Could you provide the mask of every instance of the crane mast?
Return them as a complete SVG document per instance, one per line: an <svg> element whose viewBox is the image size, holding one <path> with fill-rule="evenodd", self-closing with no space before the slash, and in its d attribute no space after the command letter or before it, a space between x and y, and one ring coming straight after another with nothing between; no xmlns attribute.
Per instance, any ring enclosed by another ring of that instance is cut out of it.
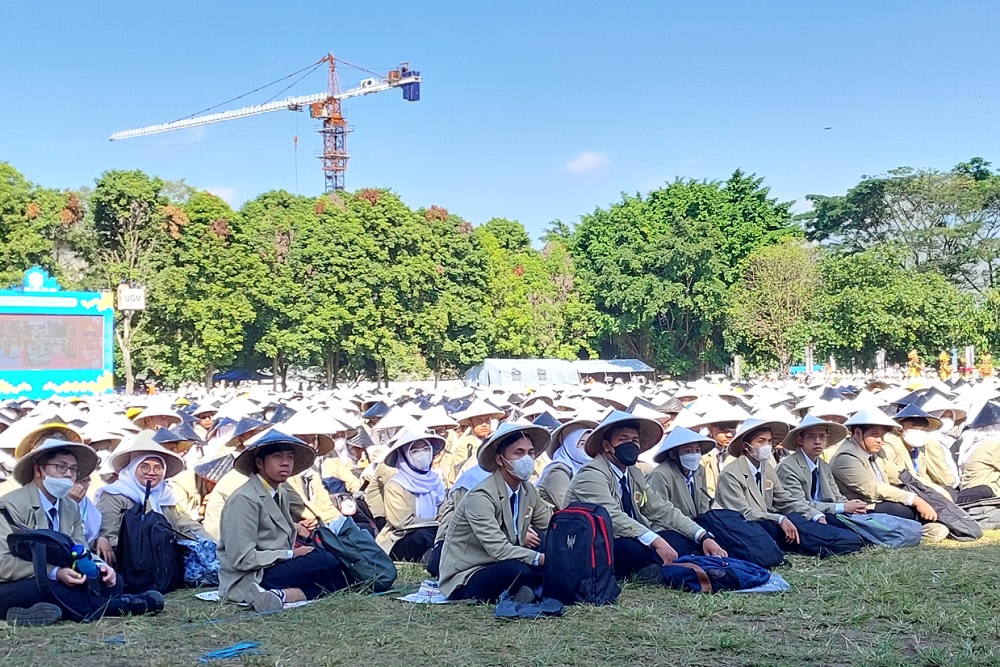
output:
<svg viewBox="0 0 1000 667"><path fill-rule="evenodd" d="M311 117L320 121L323 147L317 154L323 169L325 191L343 190L345 186L345 174L350 156L347 150L347 136L352 130L343 117L341 105L342 100L400 88L406 101L419 101L421 76L419 71L410 70L406 62L383 77L377 76L362 80L359 86L345 91L340 90L336 66L338 61L331 53L316 63L317 67L325 62L328 66L327 91L311 95L292 97L224 112L195 116L171 122L117 132L110 136L111 142L254 116L284 110L300 111L309 106Z"/></svg>

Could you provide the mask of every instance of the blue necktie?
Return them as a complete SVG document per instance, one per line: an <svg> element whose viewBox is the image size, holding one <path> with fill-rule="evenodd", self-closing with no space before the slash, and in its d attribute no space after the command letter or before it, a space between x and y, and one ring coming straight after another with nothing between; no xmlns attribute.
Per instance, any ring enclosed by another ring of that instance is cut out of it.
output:
<svg viewBox="0 0 1000 667"><path fill-rule="evenodd" d="M510 495L510 504L513 521L514 544L519 544L518 526L517 507L516 509L517 499L516 493Z"/></svg>
<svg viewBox="0 0 1000 667"><path fill-rule="evenodd" d="M820 484L819 479L818 466L812 470L812 497L814 501L818 501L820 496Z"/></svg>

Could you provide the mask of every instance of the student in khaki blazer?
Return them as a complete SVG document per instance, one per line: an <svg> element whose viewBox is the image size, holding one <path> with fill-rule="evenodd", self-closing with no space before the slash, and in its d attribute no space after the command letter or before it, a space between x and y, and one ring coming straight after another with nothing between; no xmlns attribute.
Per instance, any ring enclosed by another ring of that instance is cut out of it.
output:
<svg viewBox="0 0 1000 667"><path fill-rule="evenodd" d="M706 488L704 467L701 463L701 457L715 449L716 441L683 427L676 426L667 436L654 456L654 461L658 464L647 478L650 488L669 501L688 518L693 519L711 510L712 499Z"/></svg>
<svg viewBox="0 0 1000 667"><path fill-rule="evenodd" d="M112 456L110 462L118 477L114 483L101 488L98 492L95 504L101 514L101 529L94 545L95 551L108 563L115 564L114 549L117 545L122 515L138 503L146 502L146 482L150 482L150 490L145 512L157 512L163 515L174 530L191 540L197 537L211 539L200 523L193 520L177 507L168 480L181 472L184 464L181 458L155 442L151 431L142 431L129 445L116 451Z"/></svg>
<svg viewBox="0 0 1000 667"><path fill-rule="evenodd" d="M710 497L715 497L719 477L722 471L729 461L728 446L741 423L751 415L740 407L728 404L719 406L705 414L697 425L692 425L692 430L698 431L703 428L707 428L709 437L715 441L716 447L704 454L701 461L705 472L705 488Z"/></svg>
<svg viewBox="0 0 1000 667"><path fill-rule="evenodd" d="M779 480L792 499L806 503L816 510L825 514L828 522L833 522L833 515L844 513L851 514L865 512L867 506L862 500L847 500L840 491L829 465L821 456L831 441L842 441L848 436L846 427L832 422L828 422L812 414L807 414L796 428L792 429L783 440L784 449L789 452L776 467Z"/></svg>
<svg viewBox="0 0 1000 667"><path fill-rule="evenodd" d="M541 498L556 510L562 509L567 505L565 495L572 478L590 459L585 450L586 439L589 434L598 424L594 420L574 419L563 424L553 431L547 452L551 462L543 469L535 486Z"/></svg>
<svg viewBox="0 0 1000 667"><path fill-rule="evenodd" d="M888 483L889 476L883 465L881 454L884 442L883 435L899 426L877 408L865 408L851 417L845 424L850 434L830 461L830 466L838 486L845 497L864 501L870 510L919 521L924 524L924 539L936 541L947 538L947 528L936 522L937 512L925 501L917 495Z"/></svg>
<svg viewBox="0 0 1000 667"><path fill-rule="evenodd" d="M338 559L331 552L309 546L295 547L296 529L285 480L313 465L316 452L302 441L271 428L255 436L235 460L233 468L248 478L227 500L222 515L218 553L220 565L220 596L232 602L251 602L256 612L282 609L283 604L310 599L346 587L347 583Z"/></svg>
<svg viewBox="0 0 1000 667"><path fill-rule="evenodd" d="M385 462L398 471L384 487L384 501L386 524L377 537L377 542L395 561L428 563L438 526L437 520L438 510L445 499L445 487L439 473L432 469L434 458L444 449L444 439L430 432L419 430L409 430L398 435L391 449L387 452Z"/></svg>
<svg viewBox="0 0 1000 667"><path fill-rule="evenodd" d="M444 543L440 566L440 589L451 599L469 599L494 602L505 591L511 591L513 598L521 602L532 602L535 597L533 589L541 584L541 568L544 564L544 554L537 550L540 546L539 535L529 535L529 526L539 534L546 529L552 515L551 509L540 498L528 480L533 472L535 452L543 450L549 441L549 432L541 427L530 425L503 424L484 443L477 453L479 466L491 475L466 494L453 513Z"/></svg>
<svg viewBox="0 0 1000 667"><path fill-rule="evenodd" d="M753 521L763 528L783 550L822 556L833 554L826 545L834 541L841 546L836 553L845 553L845 549L859 550L865 545L855 532L840 526L828 523L824 513L811 506L804 497L796 499L783 487L773 464L772 454L774 441L787 435L788 425L779 422L751 418L745 421L730 443L730 454L738 458L724 469L720 479L715 502L716 507L738 511L749 521Z"/></svg>
<svg viewBox="0 0 1000 667"><path fill-rule="evenodd" d="M957 501L957 494L953 489L955 478L943 458L944 454L939 443L931 437L931 432L941 428L941 420L932 416L916 405L907 405L892 418L901 428L901 436L890 439L892 433L885 436L884 450L887 461L891 461L897 472L905 470L949 500Z"/></svg>
<svg viewBox="0 0 1000 667"><path fill-rule="evenodd" d="M711 535L650 487L636 464L639 454L659 443L663 433L662 426L654 420L635 417L628 412L614 411L606 417L588 437L585 447L592 460L575 475L566 494L566 501L598 504L605 508L611 517L614 533L614 556L616 575L622 577L637 575L644 582L657 583L661 580L660 566L671 562L681 554L727 555Z"/></svg>
<svg viewBox="0 0 1000 667"><path fill-rule="evenodd" d="M122 596L123 582L111 566L95 557L101 576L100 582L88 582L87 578L72 568L47 566L48 580L43 586L36 582L33 564L10 553L7 537L12 533L26 530L51 529L67 535L77 544L84 544L84 528L78 505L67 497L76 479L89 476L98 463L97 455L90 447L79 443L50 438L25 454L14 467L13 477L20 487L0 498L0 617L15 625L48 625L62 620L65 608L71 618L95 620L103 616L136 615L163 610L163 596L156 592L135 596Z"/></svg>

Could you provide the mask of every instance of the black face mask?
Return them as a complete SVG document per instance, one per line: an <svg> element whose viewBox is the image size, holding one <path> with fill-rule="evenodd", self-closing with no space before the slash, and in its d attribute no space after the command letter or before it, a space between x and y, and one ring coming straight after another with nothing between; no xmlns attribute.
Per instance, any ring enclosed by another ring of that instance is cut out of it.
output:
<svg viewBox="0 0 1000 667"><path fill-rule="evenodd" d="M627 467L636 464L640 451L640 446L638 442L632 441L627 441L617 446L614 450L614 457L623 465Z"/></svg>

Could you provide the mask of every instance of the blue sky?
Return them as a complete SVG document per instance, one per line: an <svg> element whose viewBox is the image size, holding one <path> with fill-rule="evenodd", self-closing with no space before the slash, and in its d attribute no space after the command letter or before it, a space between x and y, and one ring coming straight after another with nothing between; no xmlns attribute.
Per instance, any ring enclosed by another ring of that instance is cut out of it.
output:
<svg viewBox="0 0 1000 667"><path fill-rule="evenodd" d="M737 167L761 175L782 200L800 200L808 193L837 194L867 175L904 165L945 169L976 154L997 161L1000 52L996 47L1000 2L888 2L433 2L123 2L6 2L0 24L0 155L36 183L61 188L90 185L104 169L138 169L213 190L236 205L269 189L297 190L304 195L322 192L322 176L314 155L321 143L307 114L289 112L117 143L108 142L109 133L184 117L303 68L330 51L352 63L382 71L405 60L425 75L422 101L408 104L395 91L344 102L345 116L354 127L346 187L392 187L412 206L440 205L478 224L496 215L520 220L536 238L553 218L570 222L626 192L645 192L677 177L724 179ZM288 93L322 92L326 78L318 72ZM354 86L366 74L343 69L341 87ZM246 101L263 102L276 87Z"/></svg>

